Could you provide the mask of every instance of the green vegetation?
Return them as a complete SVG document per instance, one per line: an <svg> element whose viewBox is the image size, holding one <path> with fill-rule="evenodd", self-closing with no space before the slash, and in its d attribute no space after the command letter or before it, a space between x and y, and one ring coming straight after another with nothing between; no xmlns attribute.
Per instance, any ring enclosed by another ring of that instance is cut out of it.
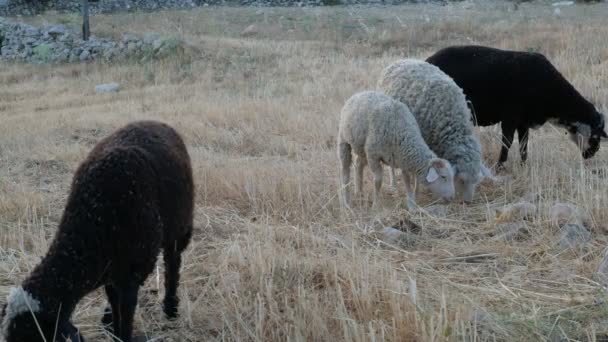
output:
<svg viewBox="0 0 608 342"><path fill-rule="evenodd" d="M36 56L40 61L44 63L48 63L50 61L50 57L52 50L51 46L48 44L44 43L35 47L33 50Z"/></svg>

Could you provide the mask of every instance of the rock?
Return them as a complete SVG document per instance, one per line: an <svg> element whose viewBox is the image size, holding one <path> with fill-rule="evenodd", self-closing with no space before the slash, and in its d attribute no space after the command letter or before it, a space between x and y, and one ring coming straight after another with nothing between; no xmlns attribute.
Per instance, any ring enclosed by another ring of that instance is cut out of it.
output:
<svg viewBox="0 0 608 342"><path fill-rule="evenodd" d="M109 61L110 60L118 54L117 50L114 48L106 48L105 50L104 48L103 55L102 53L104 59Z"/></svg>
<svg viewBox="0 0 608 342"><path fill-rule="evenodd" d="M83 50L79 56L79 60L81 61L85 61L89 59L91 54L90 53L88 50Z"/></svg>
<svg viewBox="0 0 608 342"><path fill-rule="evenodd" d="M66 33L60 36L59 36L58 40L61 42L70 43L73 41L73 36L70 34L66 32Z"/></svg>
<svg viewBox="0 0 608 342"><path fill-rule="evenodd" d="M560 229L561 232L560 237L558 244L561 249L578 249L584 247L587 243L591 241L591 234L585 227L581 225L568 223L568 224L563 225Z"/></svg>
<svg viewBox="0 0 608 342"><path fill-rule="evenodd" d="M252 24L247 27L241 32L241 36L245 37L249 37L254 36L258 34L258 30L256 26L257 25Z"/></svg>
<svg viewBox="0 0 608 342"><path fill-rule="evenodd" d="M37 37L41 36L41 33L37 28L29 26L25 29L24 35L27 37Z"/></svg>
<svg viewBox="0 0 608 342"><path fill-rule="evenodd" d="M70 50L66 49L64 49L53 55L49 58L51 59L50 61L55 63L62 62L67 62L70 56Z"/></svg>
<svg viewBox="0 0 608 342"><path fill-rule="evenodd" d="M548 213L550 221L554 224L561 226L569 223L582 225L586 218L584 216L581 210L577 207L573 205L564 203L557 203L550 208Z"/></svg>
<svg viewBox="0 0 608 342"><path fill-rule="evenodd" d="M163 44L163 40L161 39L156 39L152 44L153 49L156 51L160 50Z"/></svg>
<svg viewBox="0 0 608 342"><path fill-rule="evenodd" d="M136 36L133 35L128 33L124 33L122 36L122 41L125 43L133 42L138 40Z"/></svg>
<svg viewBox="0 0 608 342"><path fill-rule="evenodd" d="M121 86L117 83L112 83L104 84L100 84L95 86L95 92L98 93L115 93L119 91Z"/></svg>
<svg viewBox="0 0 608 342"><path fill-rule="evenodd" d="M406 234L400 230L396 229L392 227L386 227L381 231L380 235L380 239L385 242L389 244L397 245L401 242L406 239Z"/></svg>
<svg viewBox="0 0 608 342"><path fill-rule="evenodd" d="M395 245L399 245L401 247L411 247L415 244L419 237L422 230L420 226L406 218L404 218L395 224L384 228L379 233L379 239L389 244Z"/></svg>
<svg viewBox="0 0 608 342"><path fill-rule="evenodd" d="M71 52L69 56L68 61L69 63L73 63L79 61L79 54L74 54L76 53Z"/></svg>
<svg viewBox="0 0 608 342"><path fill-rule="evenodd" d="M127 51L132 54L133 53L135 53L137 49L137 45L136 43L132 41L127 44Z"/></svg>
<svg viewBox="0 0 608 342"><path fill-rule="evenodd" d="M57 26L53 26L48 29L47 29L46 33L54 39L56 39L60 36L65 35L67 32L66 28L64 26L60 25L55 25Z"/></svg>
<svg viewBox="0 0 608 342"><path fill-rule="evenodd" d="M536 213L537 209L536 205L525 201L520 202L509 205L497 210L498 216L496 220L497 223L513 222L528 219L532 219Z"/></svg>

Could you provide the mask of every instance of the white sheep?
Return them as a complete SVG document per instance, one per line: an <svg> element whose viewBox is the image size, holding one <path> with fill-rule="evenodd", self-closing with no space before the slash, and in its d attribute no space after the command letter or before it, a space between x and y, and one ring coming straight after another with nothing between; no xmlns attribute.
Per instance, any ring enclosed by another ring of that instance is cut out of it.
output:
<svg viewBox="0 0 608 342"><path fill-rule="evenodd" d="M366 91L354 95L346 102L341 112L338 141L338 155L341 162L341 195L342 205L348 207L349 199L348 184L350 180L351 152L356 153L355 191L360 194L362 187L362 172L367 163L373 174L374 182L373 205L376 209L379 204L379 193L382 183L383 170L382 163L401 170L407 193L407 204L410 209L415 206L415 197L410 184L410 175L413 174L420 183L428 186L434 195L449 201L454 195L453 171L449 161L439 158L427 145L423 139L415 119L406 105L380 92Z"/></svg>
<svg viewBox="0 0 608 342"><path fill-rule="evenodd" d="M378 83L378 88L387 94L407 105L413 113L424 139L428 145L439 157L444 158L451 162L455 170L455 184L457 193L461 194L464 201L468 202L472 200L477 185L488 171L481 163L481 147L473 132L473 126L471 120L471 113L468 107L464 93L452 79L435 66L421 60L409 59L402 59L385 68Z"/></svg>

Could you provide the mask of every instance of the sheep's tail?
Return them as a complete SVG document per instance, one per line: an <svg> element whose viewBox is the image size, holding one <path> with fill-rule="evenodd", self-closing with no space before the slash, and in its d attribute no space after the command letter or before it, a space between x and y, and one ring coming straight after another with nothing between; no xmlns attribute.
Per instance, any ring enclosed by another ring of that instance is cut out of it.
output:
<svg viewBox="0 0 608 342"><path fill-rule="evenodd" d="M352 148L350 144L339 140L338 143L338 155L340 162L340 183L339 190L341 206L348 208L350 199L348 188L350 181L350 169L352 162Z"/></svg>

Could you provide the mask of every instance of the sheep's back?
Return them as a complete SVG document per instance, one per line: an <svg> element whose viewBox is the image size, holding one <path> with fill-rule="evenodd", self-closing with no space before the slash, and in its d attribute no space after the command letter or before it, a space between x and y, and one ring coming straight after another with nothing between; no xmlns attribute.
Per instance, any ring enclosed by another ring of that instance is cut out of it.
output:
<svg viewBox="0 0 608 342"><path fill-rule="evenodd" d="M461 144L472 132L471 114L466 104L466 100L463 92L453 80L436 67L423 61L405 59L394 63L385 69L378 83L378 87L389 95L404 103L409 107L417 122L424 139L431 149L441 156L449 158L446 154L452 145Z"/></svg>
<svg viewBox="0 0 608 342"><path fill-rule="evenodd" d="M50 254L71 252L83 271L93 276L102 274L109 279L128 278L141 283L153 269L159 250L167 240L190 234L193 202L193 187L190 161L183 140L166 125L145 123L129 125L106 138L97 145L76 171L67 204Z"/></svg>
<svg viewBox="0 0 608 342"><path fill-rule="evenodd" d="M408 135L412 141L418 137L419 143L423 143L420 132L415 119L406 105L397 101L383 93L372 91L357 93L346 102L341 113L340 134L343 141L349 142L357 153L362 153L365 146L373 146L379 150L389 152L398 147L403 135Z"/></svg>
<svg viewBox="0 0 608 342"><path fill-rule="evenodd" d="M130 148L141 150L146 156L147 161L156 174L155 178L150 180L159 191L158 198L160 215L167 227L165 235L183 234L184 227L188 226L192 220L194 193L194 188L190 158L183 140L175 130L166 124L153 121L139 121L128 125L113 134L100 143L90 154L93 159L97 153L118 148Z"/></svg>

